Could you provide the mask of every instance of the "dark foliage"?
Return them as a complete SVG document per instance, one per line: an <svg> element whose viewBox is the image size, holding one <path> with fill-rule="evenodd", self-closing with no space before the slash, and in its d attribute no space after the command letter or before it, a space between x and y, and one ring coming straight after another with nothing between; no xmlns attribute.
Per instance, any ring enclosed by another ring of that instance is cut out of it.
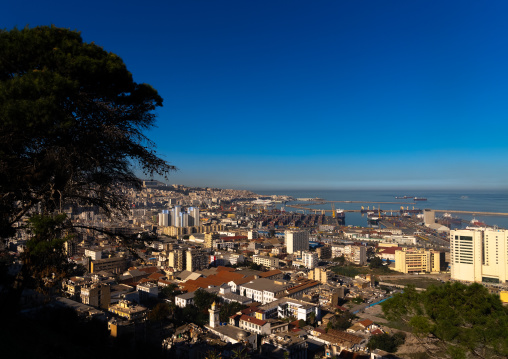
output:
<svg viewBox="0 0 508 359"><path fill-rule="evenodd" d="M30 29L0 30L0 154L0 237L10 237L14 232L12 225L36 205L43 214L51 213L69 203L99 207L108 213L127 209L125 199L120 191L116 190L118 184L139 186L140 182L132 170L135 164L147 175L165 175L175 168L157 156L153 144L142 132L154 126L155 117L153 110L162 105L162 99L150 85L135 83L121 58L92 43L84 43L78 32L60 28L43 26Z"/></svg>
<svg viewBox="0 0 508 359"><path fill-rule="evenodd" d="M490 294L486 288L479 284L466 285L459 283L448 283L440 286L432 286L423 292L417 292L414 287L408 287L402 292L381 304L388 320L401 320L410 326L417 337L424 338L429 336L437 339L453 358L465 358L469 355L482 357L497 358L508 356L508 308L503 306L498 295Z"/></svg>
<svg viewBox="0 0 508 359"><path fill-rule="evenodd" d="M404 343L406 335L402 332L398 332L393 335L386 334L375 335L370 338L368 346L370 350L376 349L380 349L386 351L390 353L395 353L400 345Z"/></svg>

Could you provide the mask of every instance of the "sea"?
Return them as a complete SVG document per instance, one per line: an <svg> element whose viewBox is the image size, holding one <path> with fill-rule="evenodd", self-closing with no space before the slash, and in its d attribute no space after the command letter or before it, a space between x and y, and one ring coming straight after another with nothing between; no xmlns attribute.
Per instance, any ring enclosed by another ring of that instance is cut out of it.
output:
<svg viewBox="0 0 508 359"><path fill-rule="evenodd" d="M365 203L334 203L336 209L354 209L358 210L362 207L372 209L393 210L394 215L400 211L401 207L405 209L434 209L445 210L455 217L460 218L468 222L475 219L488 225L508 229L508 216L497 216L477 214L457 214L452 211L462 211L508 213L508 190L473 191L457 190L436 190L430 191L416 190L412 191L406 190L401 191L393 190L252 190L257 194L265 196L276 195L286 195L295 198L319 198L330 201L361 201ZM346 225L357 226L367 226L367 216L360 213L346 212ZM295 201L276 205L279 209L283 207L285 211L302 212L296 208L287 207L288 204L305 204L309 202ZM412 197L427 198L427 201L414 201L410 199L395 199L404 196ZM317 205L310 207L316 209L331 209L331 203ZM460 225L455 225L454 228L465 228L469 223L464 223ZM440 217L444 213L436 213L436 217ZM387 204L374 202L397 202Z"/></svg>

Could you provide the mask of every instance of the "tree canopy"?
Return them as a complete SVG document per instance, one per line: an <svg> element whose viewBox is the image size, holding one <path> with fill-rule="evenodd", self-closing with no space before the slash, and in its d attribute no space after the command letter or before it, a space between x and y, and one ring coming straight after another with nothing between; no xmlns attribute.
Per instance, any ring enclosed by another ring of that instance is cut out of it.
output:
<svg viewBox="0 0 508 359"><path fill-rule="evenodd" d="M381 304L388 320L401 320L410 326L417 337L424 338L429 336L438 340L451 358L466 358L468 354L483 358L507 357L508 353L508 308L503 306L498 295L490 294L486 288L479 284L466 285L459 283L447 284L440 286L432 286L423 292L417 292L414 287L410 287Z"/></svg>
<svg viewBox="0 0 508 359"><path fill-rule="evenodd" d="M69 203L82 205L97 206L109 213L127 208L125 199L115 187L119 184L139 187L140 181L135 174L135 166L146 175L165 175L175 168L157 155L154 144L144 135L144 131L154 126L156 108L162 105L162 99L149 84L136 84L121 58L93 43L84 43L79 32L55 27L40 27L8 30L0 30L0 138L0 237L10 237L13 233L12 225L36 205L41 213L50 213Z"/></svg>

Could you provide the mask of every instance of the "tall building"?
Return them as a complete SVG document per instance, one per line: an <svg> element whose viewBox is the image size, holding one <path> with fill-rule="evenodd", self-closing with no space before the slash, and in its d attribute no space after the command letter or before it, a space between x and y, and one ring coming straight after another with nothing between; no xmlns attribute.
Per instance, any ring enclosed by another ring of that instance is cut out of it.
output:
<svg viewBox="0 0 508 359"><path fill-rule="evenodd" d="M176 272L177 271L181 271L185 269L186 265L186 256L183 250L179 249L175 249L168 254L168 266L174 268Z"/></svg>
<svg viewBox="0 0 508 359"><path fill-rule="evenodd" d="M200 212L198 207L189 207L188 209L189 221L188 219L189 224L187 225L192 226L199 226L200 224Z"/></svg>
<svg viewBox="0 0 508 359"><path fill-rule="evenodd" d="M318 254L315 252L306 251L302 252L302 260L303 262L305 267L309 269L314 269L318 264L319 259L318 258Z"/></svg>
<svg viewBox="0 0 508 359"><path fill-rule="evenodd" d="M177 227L181 227L180 219L181 207L180 205L176 205L172 210L171 217L171 225Z"/></svg>
<svg viewBox="0 0 508 359"><path fill-rule="evenodd" d="M451 278L457 280L476 282L487 282L504 284L508 283L508 230L501 229L480 228L476 229L456 230L450 231L451 263Z"/></svg>
<svg viewBox="0 0 508 359"><path fill-rule="evenodd" d="M209 261L209 255L197 249L189 249L186 253L186 270L191 271L201 270L207 267L208 267Z"/></svg>
<svg viewBox="0 0 508 359"><path fill-rule="evenodd" d="M170 224L171 217L169 213L169 210L164 210L160 213L159 214L159 226L169 226Z"/></svg>
<svg viewBox="0 0 508 359"><path fill-rule="evenodd" d="M308 279L319 281L324 284L327 284L327 272L325 267L317 267L313 270L309 271L308 275Z"/></svg>
<svg viewBox="0 0 508 359"><path fill-rule="evenodd" d="M213 248L214 246L214 241L220 239L220 235L216 232L212 233L205 233L205 248Z"/></svg>
<svg viewBox="0 0 508 359"><path fill-rule="evenodd" d="M189 225L189 217L188 213L184 212L180 212L179 215L179 227L183 227L181 228L188 227Z"/></svg>
<svg viewBox="0 0 508 359"><path fill-rule="evenodd" d="M109 308L110 302L110 287L108 284L98 283L94 283L82 287L80 295L81 301L84 304L105 309Z"/></svg>
<svg viewBox="0 0 508 359"><path fill-rule="evenodd" d="M358 246L348 245L344 247L344 254L348 257L350 261L358 265L364 265L367 263L366 248L365 246Z"/></svg>
<svg viewBox="0 0 508 359"><path fill-rule="evenodd" d="M291 254L298 251L305 251L309 249L309 232L305 231L289 231L289 230L285 232L285 242L287 249L287 253Z"/></svg>

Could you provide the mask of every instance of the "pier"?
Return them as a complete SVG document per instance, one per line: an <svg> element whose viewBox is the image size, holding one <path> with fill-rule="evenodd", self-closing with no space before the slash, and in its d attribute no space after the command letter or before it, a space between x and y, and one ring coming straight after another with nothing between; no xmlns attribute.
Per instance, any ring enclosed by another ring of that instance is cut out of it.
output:
<svg viewBox="0 0 508 359"><path fill-rule="evenodd" d="M294 208L311 212L312 213L332 213L334 210L324 209L319 209L309 208L309 206L326 204L327 203L357 203L362 204L366 203L385 204L402 204L399 202L377 202L355 201L321 201L319 202L315 202L304 204L298 204L286 205L286 207ZM508 216L508 213L496 212L467 211L459 210L445 210L435 209L434 212L439 213L469 214L475 216ZM401 209L377 209L373 208L367 211L386 213L393 212L401 213ZM342 209L342 211L346 212L355 213L368 212L364 209L362 210ZM407 210L410 212L415 210ZM407 201L405 204L408 205Z"/></svg>
<svg viewBox="0 0 508 359"><path fill-rule="evenodd" d="M439 213L448 213L465 214L478 215L478 216L482 215L491 216L508 216L508 213L494 212L489 212L471 211L451 210L433 210L434 212Z"/></svg>

